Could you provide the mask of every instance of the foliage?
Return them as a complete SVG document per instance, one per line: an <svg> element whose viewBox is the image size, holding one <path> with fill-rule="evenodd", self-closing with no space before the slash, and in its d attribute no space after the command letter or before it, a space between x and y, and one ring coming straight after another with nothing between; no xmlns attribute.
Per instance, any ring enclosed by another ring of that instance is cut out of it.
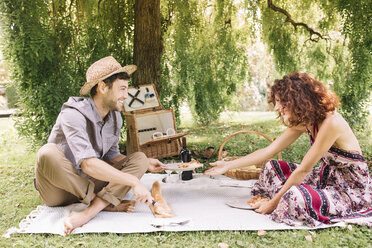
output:
<svg viewBox="0 0 372 248"><path fill-rule="evenodd" d="M6 90L7 99L8 103L8 108L17 108L18 106L19 99L19 95L17 94L17 90L15 86L13 85L7 85Z"/></svg>
<svg viewBox="0 0 372 248"><path fill-rule="evenodd" d="M346 119L355 130L363 130L367 128L368 106L371 102L371 95L372 81L371 74L372 56L372 36L369 31L372 27L372 23L368 20L372 19L371 0L353 2L342 0L332 2L326 1L306 1L294 2L281 0L274 3L292 14L291 19L305 23L316 28L323 33L323 38L316 42L309 42L309 32L302 28L294 29L293 25L285 23L285 16L281 13L275 12L271 9L261 7L264 9L262 17L263 27L263 34L270 48L273 52L276 69L281 73L286 74L293 71L302 70L309 72L319 79L329 83L340 97L342 103L341 112Z"/></svg>
<svg viewBox="0 0 372 248"><path fill-rule="evenodd" d="M162 82L161 102L165 108L173 107L178 118L182 104L187 103L198 123L210 123L218 119L222 111L229 109L263 108L267 89L273 80L293 71L306 71L327 84L339 95L342 102L341 112L356 131L366 129L367 108L371 101L372 36L371 11L371 0L352 2L345 0L330 1L318 0L309 1L275 0L273 4L287 11L293 21L304 23L324 36L316 42L311 41L310 31L301 26L294 28L283 13L274 10L267 5L269 1L247 0L242 1L222 0L181 1L161 0L161 29L164 46L162 61ZM134 16L134 0L55 0L51 1L35 0L0 0L1 25L4 57L12 69L12 83L19 93L20 117L17 121L17 127L21 134L28 137L36 144L45 142L58 114L62 103L72 95L77 95L84 78L85 71L92 62L107 55L113 55L123 64L132 64ZM252 88L256 94L250 94Z"/></svg>
<svg viewBox="0 0 372 248"><path fill-rule="evenodd" d="M100 58L112 54L119 58L121 63L131 63L132 45L129 41L132 39L132 35L133 11L125 6L133 1L106 1L98 6L98 1L70 1L56 0L49 3L42 0L27 1L23 0L18 1L0 0L2 27L4 38L4 55L13 70L12 80L19 91L20 118L17 119L16 127L21 134L30 138L34 145L40 144L46 141L63 102L67 100L69 96L77 95L84 79L85 71L90 64Z"/></svg>
<svg viewBox="0 0 372 248"><path fill-rule="evenodd" d="M20 130L26 136L37 137L37 139L45 139L45 128L49 128L54 123L44 116L51 112L57 112L52 95L55 94L57 98L62 91L61 86L56 79L56 75L60 72L57 66L58 57L53 55L60 50L57 44L58 40L49 32L44 27L48 10L47 6L41 1L36 1L33 3L26 1L5 1L1 3L2 13L8 13L7 19L3 16L2 20L6 27L5 36L8 42L5 44L4 55L9 61L12 68L14 68L13 77L15 83L20 92L21 99L20 104L25 110L19 123ZM42 101L49 104L47 109L45 104L41 104ZM35 126L30 130L31 126ZM45 87L38 87L40 85Z"/></svg>
<svg viewBox="0 0 372 248"><path fill-rule="evenodd" d="M339 94L342 102L341 112L355 130L362 130L366 128L368 112L366 106L370 103L371 81L370 73L371 67L371 35L368 31L370 15L370 1L353 5L349 1L327 2L321 0L296 2L285 0L275 1L275 4L289 12L293 20L305 24L323 36L317 40L306 29L300 26L294 28L282 13L275 12L267 6L267 2L247 0L239 3L228 1L202 1L195 7L192 2L168 4L168 14L173 10L172 25L168 25L164 34L166 50L164 60L168 89L165 95L173 107L178 110L181 102L186 98L197 120L206 123L217 118L224 108L240 109L248 102L253 107L255 102L241 100L251 94L237 93L238 98L231 95L238 89L243 93L245 88L257 89L263 97L274 78L281 77L285 74L300 70L308 72L327 84ZM261 53L266 58L272 55L275 68L271 70L269 62L261 71L268 71L269 75L261 75L257 78L257 69L260 63L251 59L254 52L249 48L259 46L264 41L268 47L268 53ZM240 68L233 67L234 63L240 63ZM221 76L227 73L231 76ZM221 82L229 83L224 86ZM220 60L217 64L214 59Z"/></svg>
<svg viewBox="0 0 372 248"><path fill-rule="evenodd" d="M8 80L9 76L8 67L6 65L3 59L2 58L2 54L0 50L0 83L2 84L6 83L9 79Z"/></svg>
<svg viewBox="0 0 372 248"><path fill-rule="evenodd" d="M13 85L9 84L9 69L5 62L2 58L2 54L0 51L0 86L5 86L5 91L7 99L7 107L10 108L15 108L17 107L17 103L19 100L16 87Z"/></svg>
<svg viewBox="0 0 372 248"><path fill-rule="evenodd" d="M214 120L218 119L219 115L231 101L231 96L235 93L237 85L241 81L246 77L246 60L243 47L239 47L239 42L243 42L241 38L236 38L240 35L234 28L236 19L235 18L237 9L231 2L225 1L217 1L211 6L208 1L181 1L175 3L174 18L174 23L172 27L168 29L167 40L166 61L172 68L170 75L173 92L169 91L173 100L173 106L178 109L180 103L186 100L189 104L197 121L203 123L209 123Z"/></svg>
<svg viewBox="0 0 372 248"><path fill-rule="evenodd" d="M349 38L349 49L351 56L350 71L344 81L340 82L337 86L337 92L340 96L343 104L342 109L342 113L352 126L360 130L366 129L367 125L366 120L369 114L368 105L371 104L372 76L372 35L370 31L372 28L372 10L371 8L372 4L371 0L351 2L346 0L340 0L338 3L338 8L343 17L344 22L343 34Z"/></svg>

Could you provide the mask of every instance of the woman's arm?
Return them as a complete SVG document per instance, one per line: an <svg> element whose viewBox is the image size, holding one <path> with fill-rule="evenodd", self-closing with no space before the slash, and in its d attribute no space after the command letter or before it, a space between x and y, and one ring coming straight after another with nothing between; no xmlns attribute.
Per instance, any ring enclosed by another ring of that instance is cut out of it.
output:
<svg viewBox="0 0 372 248"><path fill-rule="evenodd" d="M216 166L204 172L204 174L213 176L222 174L231 169L257 164L272 158L274 156L297 140L305 130L305 128L294 127L290 128L287 128L283 134L275 140L268 146L245 156L232 161L219 161L210 164Z"/></svg>
<svg viewBox="0 0 372 248"><path fill-rule="evenodd" d="M257 207L256 211L263 214L268 214L272 212L277 206L282 196L293 186L301 184L306 177L308 175L315 165L334 143L341 134L341 127L334 118L330 117L325 119L322 124L317 135L315 142L306 154L303 159L301 163L292 173L282 188L270 201L256 204Z"/></svg>

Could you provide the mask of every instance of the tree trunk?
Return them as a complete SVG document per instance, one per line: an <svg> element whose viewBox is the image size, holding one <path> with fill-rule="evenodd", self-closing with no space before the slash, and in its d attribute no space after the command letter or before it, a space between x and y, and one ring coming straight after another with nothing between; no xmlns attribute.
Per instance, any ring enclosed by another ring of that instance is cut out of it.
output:
<svg viewBox="0 0 372 248"><path fill-rule="evenodd" d="M138 68L136 72L133 76L133 81L135 85L149 83L153 83L156 87L157 90L160 94L161 86L160 82L161 72L161 57L163 48L161 36L160 13L160 0L136 0L134 9L135 13L134 42L134 63Z"/></svg>

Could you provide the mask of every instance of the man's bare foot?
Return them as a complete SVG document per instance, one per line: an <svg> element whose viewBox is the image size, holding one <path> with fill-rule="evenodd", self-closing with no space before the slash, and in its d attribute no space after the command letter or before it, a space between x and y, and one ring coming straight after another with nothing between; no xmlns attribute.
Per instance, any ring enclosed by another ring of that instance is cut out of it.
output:
<svg viewBox="0 0 372 248"><path fill-rule="evenodd" d="M133 200L123 200L120 204L114 207L110 207L110 205L105 208L104 207L104 211L117 212L132 212L134 211L137 204L137 201Z"/></svg>
<svg viewBox="0 0 372 248"><path fill-rule="evenodd" d="M86 215L84 211L80 212L71 212L69 216L70 217L65 218L64 223L64 231L65 235L69 235L74 229L80 227L85 224L91 219L90 217Z"/></svg>
<svg viewBox="0 0 372 248"><path fill-rule="evenodd" d="M91 203L87 208L80 212L71 212L69 216L65 218L64 223L64 232L67 236L68 235L76 228L80 227L85 224L98 214L101 211L110 204L106 201L98 197L94 197L94 199Z"/></svg>

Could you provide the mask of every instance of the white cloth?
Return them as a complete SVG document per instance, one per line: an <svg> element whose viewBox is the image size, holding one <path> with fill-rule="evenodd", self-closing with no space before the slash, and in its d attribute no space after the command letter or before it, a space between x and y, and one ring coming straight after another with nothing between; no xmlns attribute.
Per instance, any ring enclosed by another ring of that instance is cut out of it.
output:
<svg viewBox="0 0 372 248"><path fill-rule="evenodd" d="M250 199L250 186L255 182L233 180L224 176L218 176L213 179L201 174L194 174L194 179L187 181L180 181L177 174L172 174L168 184L161 181L167 175L159 174L145 174L141 181L150 189L153 181L160 181L163 197L175 212L176 217L168 219L156 219L146 204L138 204L134 213L108 212L102 211L97 216L81 227L74 230L72 234L83 233L141 233L163 231L187 231L210 230L272 230L295 229L314 229L304 226L289 226L285 224L273 222L267 216L259 214L251 210L232 208L224 203L230 199L240 197ZM39 206L20 222L19 228L12 228L2 237L8 237L13 233L49 233L63 235L63 219L68 216L71 211L80 211L87 206L80 203L62 207L53 207ZM124 199L134 199L131 190ZM316 228L325 228L333 226L325 224ZM338 222L337 226L344 225Z"/></svg>

